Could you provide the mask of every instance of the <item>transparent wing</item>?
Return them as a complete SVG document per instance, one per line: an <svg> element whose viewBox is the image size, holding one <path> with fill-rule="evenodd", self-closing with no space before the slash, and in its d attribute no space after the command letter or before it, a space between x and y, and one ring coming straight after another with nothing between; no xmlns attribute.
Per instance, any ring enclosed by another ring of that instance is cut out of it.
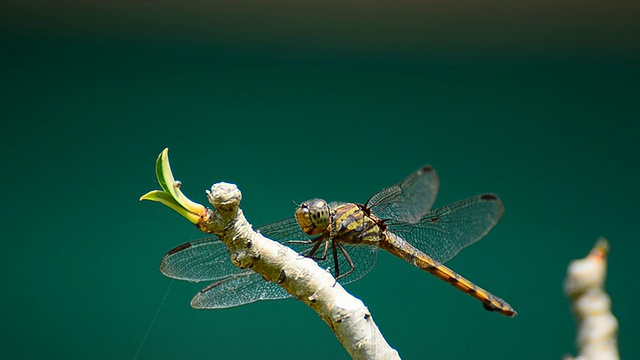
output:
<svg viewBox="0 0 640 360"><path fill-rule="evenodd" d="M404 239L420 250L439 262L443 263L451 259L466 247L476 242L486 235L499 221L504 211L503 204L496 194L484 194L453 203L429 212L416 224L412 224L400 222L387 222L391 231Z"/></svg>
<svg viewBox="0 0 640 360"><path fill-rule="evenodd" d="M295 240L305 240L310 239L308 235L304 233L296 221L295 217L291 217L256 228L256 230L266 237L282 243Z"/></svg>
<svg viewBox="0 0 640 360"><path fill-rule="evenodd" d="M204 281L216 281L199 292L192 300L191 305L195 308L210 309L232 307L261 300L286 298L290 296L285 290L275 283L265 281L261 276L250 269L240 269L231 263L226 245L216 236L196 240L180 245L169 251L161 261L160 270L166 276L177 279L195 282ZM302 231L294 218L288 218L255 229L268 238L281 242L309 240L309 236ZM353 272L339 281L344 284L350 283L359 279L369 272L376 262L377 256L376 248L369 246L354 246L344 245L356 266ZM313 245L309 244L285 244L303 255L308 254ZM326 259L319 261L319 265L324 268L334 269L333 254L330 247ZM341 273L348 271L351 267L342 253L338 250L338 262Z"/></svg>
<svg viewBox="0 0 640 360"><path fill-rule="evenodd" d="M160 271L165 275L171 278L195 282L204 281L218 280L242 271L231 263L227 249L223 242L216 236L205 238L179 245L168 252L163 258L160 263Z"/></svg>
<svg viewBox="0 0 640 360"><path fill-rule="evenodd" d="M216 281L198 293L192 300L192 307L197 308L221 308L232 307L260 300L273 299L282 299L291 296L278 285L264 280L260 275L249 269L240 269L231 263L226 246L217 236L213 236L182 244L169 251L162 259L160 265L160 271L168 277L195 282L204 281ZM309 238L301 230L293 217L257 228L262 233L269 238L280 241Z"/></svg>
<svg viewBox="0 0 640 360"><path fill-rule="evenodd" d="M226 246L217 236L213 236L182 244L169 251L162 259L160 265L160 271L165 275L171 278L195 282L219 280L243 271L231 263ZM264 235L274 240L280 241L308 239L307 235L303 233L294 218L289 218L257 228Z"/></svg>
<svg viewBox="0 0 640 360"><path fill-rule="evenodd" d="M372 211L373 214L384 220L396 220L411 223L417 223L431 208L437 196L439 188L439 178L434 168L428 165L426 165L421 168L410 175L406 179L399 183L383 190L373 195L367 202L365 206Z"/></svg>
<svg viewBox="0 0 640 360"><path fill-rule="evenodd" d="M271 300L287 298L291 296L281 287L274 283L265 281L259 274L249 269L245 269L236 274L227 277L208 286L195 295L191 302L192 307L198 309L217 309L233 307L261 300Z"/></svg>

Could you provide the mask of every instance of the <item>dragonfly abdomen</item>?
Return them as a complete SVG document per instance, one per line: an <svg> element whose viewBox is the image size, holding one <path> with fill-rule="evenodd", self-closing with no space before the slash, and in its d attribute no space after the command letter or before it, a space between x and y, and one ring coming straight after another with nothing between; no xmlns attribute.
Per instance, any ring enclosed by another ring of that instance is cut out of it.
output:
<svg viewBox="0 0 640 360"><path fill-rule="evenodd" d="M438 265L434 267L424 269L440 279L449 283L457 289L468 294L482 302L485 309L489 311L495 311L507 316L512 317L518 313L507 303L503 300L471 282L444 265Z"/></svg>
<svg viewBox="0 0 640 360"><path fill-rule="evenodd" d="M457 289L470 295L481 302L486 310L498 312L504 315L512 317L518 313L505 301L471 282L446 266L437 262L395 234L387 232L387 235L380 244L382 248L419 268L428 272L440 279L450 284Z"/></svg>

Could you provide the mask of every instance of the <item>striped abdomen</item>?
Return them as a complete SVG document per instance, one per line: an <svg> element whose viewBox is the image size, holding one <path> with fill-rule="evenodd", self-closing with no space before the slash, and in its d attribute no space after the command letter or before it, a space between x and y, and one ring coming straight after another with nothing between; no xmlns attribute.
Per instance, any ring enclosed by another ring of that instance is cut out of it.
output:
<svg viewBox="0 0 640 360"><path fill-rule="evenodd" d="M517 315L517 312L506 302L500 298L495 296L466 279L447 267L435 261L430 257L414 247L398 236L387 231L386 239L380 242L380 247L417 267L430 273L442 280L447 282L457 289L468 294L482 302L485 309L489 311L495 311L510 317Z"/></svg>

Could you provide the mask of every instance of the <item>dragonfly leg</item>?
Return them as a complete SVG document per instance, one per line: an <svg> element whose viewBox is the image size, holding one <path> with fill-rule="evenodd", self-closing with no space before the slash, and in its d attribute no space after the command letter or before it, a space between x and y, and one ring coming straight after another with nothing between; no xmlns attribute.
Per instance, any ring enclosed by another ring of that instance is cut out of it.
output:
<svg viewBox="0 0 640 360"><path fill-rule="evenodd" d="M306 240L291 240L282 242L282 244L286 244L284 245L291 244L312 244L318 242L326 237L326 234L322 234L314 238Z"/></svg>
<svg viewBox="0 0 640 360"><path fill-rule="evenodd" d="M288 244L311 244L318 241L321 237L322 236L320 236L313 239L307 240L292 240L283 242L283 244L287 245Z"/></svg>
<svg viewBox="0 0 640 360"><path fill-rule="evenodd" d="M306 256L317 261L321 260L325 260L327 257L329 242L325 240L326 241L320 242L318 242L314 247ZM315 256L315 254L318 249L320 245L320 244L324 244L324 248L323 252L321 256Z"/></svg>
<svg viewBox="0 0 640 360"><path fill-rule="evenodd" d="M334 261L336 265L336 281L352 273L355 269L355 265L350 256L342 244L338 241L333 240L334 248ZM347 262L350 266L349 270L343 274L339 274L336 249L335 250L336 245L340 250L341 252L344 256Z"/></svg>
<svg viewBox="0 0 640 360"><path fill-rule="evenodd" d="M320 260L325 260L328 252L328 241L325 240L328 237L324 234L310 240L309 244L314 242L316 243L313 247L307 254L303 254L304 256L312 259L317 261ZM315 256L316 253L322 244L324 244L324 250L322 256Z"/></svg>
<svg viewBox="0 0 640 360"><path fill-rule="evenodd" d="M337 283L337 281L340 276L340 271L338 258L337 253L336 245L337 241L333 240L331 242L332 247L332 251L334 263L334 273L336 281ZM335 282L334 285L335 287Z"/></svg>
<svg viewBox="0 0 640 360"><path fill-rule="evenodd" d="M314 257L315 260L325 260L327 257L329 245L329 241L327 240L325 240L324 243L325 244L323 253L321 257Z"/></svg>

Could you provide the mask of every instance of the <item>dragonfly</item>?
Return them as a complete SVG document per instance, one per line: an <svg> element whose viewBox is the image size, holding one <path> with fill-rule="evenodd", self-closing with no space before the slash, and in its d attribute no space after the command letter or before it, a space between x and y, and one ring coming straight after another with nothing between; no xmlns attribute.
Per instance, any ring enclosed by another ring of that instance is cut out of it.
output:
<svg viewBox="0 0 640 360"><path fill-rule="evenodd" d="M285 244L304 256L312 258L323 268L332 270L337 281L344 285L361 279L376 265L378 249L382 249L450 284L454 287L480 301L485 309L511 317L518 314L507 302L476 285L444 265L462 250L480 240L499 222L505 208L496 194L481 194L432 210L439 188L439 178L433 166L425 165L401 182L376 193L364 204L336 202L329 203L321 199L311 199L300 204L294 216L256 228L264 236ZM233 307L261 300L289 298L290 294L277 284L265 280L251 269L239 269L230 262L226 246L216 235L179 245L168 252L161 261L160 269L163 274L171 278L194 282L214 281L192 298L191 306L195 308L211 309Z"/></svg>

